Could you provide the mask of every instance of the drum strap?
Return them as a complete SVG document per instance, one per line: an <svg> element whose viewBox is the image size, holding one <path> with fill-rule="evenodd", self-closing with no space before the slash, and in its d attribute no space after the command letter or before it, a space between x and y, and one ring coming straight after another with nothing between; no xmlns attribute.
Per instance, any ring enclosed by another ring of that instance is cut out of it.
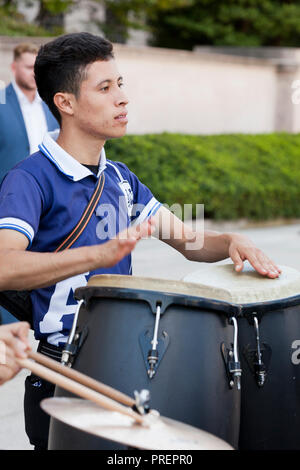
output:
<svg viewBox="0 0 300 470"><path fill-rule="evenodd" d="M96 187L90 200L79 221L73 230L68 236L54 252L59 252L63 250L68 249L72 246L81 234L87 225L102 194L105 181L105 176L103 172L98 180Z"/></svg>

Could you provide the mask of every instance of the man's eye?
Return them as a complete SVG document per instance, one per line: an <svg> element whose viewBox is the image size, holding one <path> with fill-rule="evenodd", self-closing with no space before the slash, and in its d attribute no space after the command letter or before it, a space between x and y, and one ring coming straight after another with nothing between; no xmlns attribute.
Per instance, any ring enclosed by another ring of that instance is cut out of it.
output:
<svg viewBox="0 0 300 470"><path fill-rule="evenodd" d="M110 88L107 86L106 86L102 88L101 87L100 91L106 91Z"/></svg>

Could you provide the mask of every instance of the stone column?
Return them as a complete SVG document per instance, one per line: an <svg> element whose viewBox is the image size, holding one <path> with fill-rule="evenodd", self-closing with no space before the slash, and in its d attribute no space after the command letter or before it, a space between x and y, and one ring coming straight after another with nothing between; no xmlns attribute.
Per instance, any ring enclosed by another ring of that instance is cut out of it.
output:
<svg viewBox="0 0 300 470"><path fill-rule="evenodd" d="M297 107L300 107L300 103L295 105L292 98L296 90L291 87L295 81L300 79L300 65L298 61L284 60L279 60L276 67L277 77L277 93L275 105L275 109L274 130L280 132L280 131L291 132L300 132L300 120L298 117L300 110L298 111Z"/></svg>

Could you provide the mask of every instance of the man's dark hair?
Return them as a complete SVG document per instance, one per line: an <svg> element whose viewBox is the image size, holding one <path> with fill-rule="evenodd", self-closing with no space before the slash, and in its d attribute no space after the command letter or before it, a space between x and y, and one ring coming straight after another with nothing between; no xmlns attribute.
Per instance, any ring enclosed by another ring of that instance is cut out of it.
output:
<svg viewBox="0 0 300 470"><path fill-rule="evenodd" d="M79 97L81 83L86 77L86 69L87 65L99 60L105 61L114 58L112 44L107 40L101 37L84 32L63 35L40 47L34 66L35 78L39 95L46 103L57 120L61 125L61 116L53 100L54 95L58 92L67 92Z"/></svg>

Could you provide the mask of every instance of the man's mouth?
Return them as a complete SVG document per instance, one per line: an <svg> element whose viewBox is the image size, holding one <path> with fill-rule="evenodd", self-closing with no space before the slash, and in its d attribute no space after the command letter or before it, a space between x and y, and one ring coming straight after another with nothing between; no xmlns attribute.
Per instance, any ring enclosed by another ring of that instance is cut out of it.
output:
<svg viewBox="0 0 300 470"><path fill-rule="evenodd" d="M120 114L114 118L116 120L122 122L128 122L127 115L127 113L124 113Z"/></svg>

